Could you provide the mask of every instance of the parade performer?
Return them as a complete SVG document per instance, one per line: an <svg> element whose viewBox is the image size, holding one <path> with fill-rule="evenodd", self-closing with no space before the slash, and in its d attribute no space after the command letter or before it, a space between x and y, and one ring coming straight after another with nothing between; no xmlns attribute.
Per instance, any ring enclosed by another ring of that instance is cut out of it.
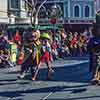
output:
<svg viewBox="0 0 100 100"><path fill-rule="evenodd" d="M54 71L53 72L52 66L52 62L51 64L52 60L51 50L51 46L49 42L50 38L51 37L47 34L49 33L45 33L43 34L42 34L40 38L41 38L42 45L41 48L41 57L40 57L38 65L35 73L32 79L33 80L35 80L37 76L39 70L42 62L43 62L47 65L48 69L48 76L47 74L48 78L47 76L48 79L52 79L52 75Z"/></svg>
<svg viewBox="0 0 100 100"><path fill-rule="evenodd" d="M97 65L95 75L92 83L94 83L94 82L98 85L100 85L100 52L98 52L97 55L97 62L96 60Z"/></svg>
<svg viewBox="0 0 100 100"><path fill-rule="evenodd" d="M88 49L90 56L90 64L89 71L91 72L92 76L92 78L91 83L94 84L99 84L100 82L100 67L99 69L100 63L100 56L99 58L100 54L100 29L99 31L100 27L99 29L100 25L96 23L92 25L94 26L92 31L93 35L93 36L90 40L87 46L88 48Z"/></svg>
<svg viewBox="0 0 100 100"><path fill-rule="evenodd" d="M21 71L20 71L20 75L18 76L19 78L24 78L25 77L25 73L27 72L27 70L29 70L29 67L31 69L31 75L33 76L35 67L37 64L38 63L38 59L40 58L38 57L39 55L38 55L38 47L40 45L39 38L41 36L39 34L40 34L39 31L31 32L30 33L27 33L25 35L26 36L26 39L24 40L24 54L23 54L23 50L19 58L21 58L21 59L19 59L19 62L22 62L20 64L22 63L22 65L21 65ZM24 55L24 59L23 59L23 55ZM23 61L20 60L23 59ZM27 36L26 35L27 34Z"/></svg>
<svg viewBox="0 0 100 100"><path fill-rule="evenodd" d="M92 65L91 67L90 65L92 74L93 77L91 81L92 84L100 84L100 46L98 45L97 45L93 48L92 55L92 63L91 61Z"/></svg>

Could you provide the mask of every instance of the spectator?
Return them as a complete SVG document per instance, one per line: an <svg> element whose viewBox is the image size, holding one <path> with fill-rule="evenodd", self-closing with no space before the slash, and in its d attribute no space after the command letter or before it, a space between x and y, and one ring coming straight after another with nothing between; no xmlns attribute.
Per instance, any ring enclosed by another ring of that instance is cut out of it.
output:
<svg viewBox="0 0 100 100"><path fill-rule="evenodd" d="M58 57L57 46L57 45L56 41L54 41L51 45L53 58L55 61Z"/></svg>
<svg viewBox="0 0 100 100"><path fill-rule="evenodd" d="M15 33L13 40L14 38L14 40L18 45L21 44L22 39L20 35L18 29L16 33L16 35Z"/></svg>

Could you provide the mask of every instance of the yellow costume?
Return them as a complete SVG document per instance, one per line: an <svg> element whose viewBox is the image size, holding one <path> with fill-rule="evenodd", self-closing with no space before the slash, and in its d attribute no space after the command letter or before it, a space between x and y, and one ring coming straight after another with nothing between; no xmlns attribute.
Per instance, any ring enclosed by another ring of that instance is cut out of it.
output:
<svg viewBox="0 0 100 100"><path fill-rule="evenodd" d="M34 44L36 48L36 64L38 64L39 60L39 50L41 43L39 39L40 37L40 31L38 30L34 32L33 33L34 38L35 36L34 40Z"/></svg>
<svg viewBox="0 0 100 100"><path fill-rule="evenodd" d="M16 62L17 58L16 60L17 56L17 44L13 42L10 44L10 60L12 63L16 63Z"/></svg>

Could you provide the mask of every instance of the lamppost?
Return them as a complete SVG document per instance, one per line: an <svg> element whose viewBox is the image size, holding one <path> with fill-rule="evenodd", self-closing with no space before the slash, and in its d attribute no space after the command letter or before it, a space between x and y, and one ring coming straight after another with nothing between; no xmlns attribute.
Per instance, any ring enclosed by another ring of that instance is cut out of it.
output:
<svg viewBox="0 0 100 100"><path fill-rule="evenodd" d="M53 24L53 29L54 27L53 31L54 29L53 40L55 40L55 29L57 21L58 18L61 17L62 13L61 7L57 4L56 4L52 6L51 5L51 10L50 14L51 20L50 18L50 23Z"/></svg>

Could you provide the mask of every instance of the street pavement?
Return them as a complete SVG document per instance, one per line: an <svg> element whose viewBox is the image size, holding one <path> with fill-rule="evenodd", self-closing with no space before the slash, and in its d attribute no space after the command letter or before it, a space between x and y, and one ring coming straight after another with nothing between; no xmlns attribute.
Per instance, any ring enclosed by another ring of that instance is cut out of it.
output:
<svg viewBox="0 0 100 100"><path fill-rule="evenodd" d="M74 57L72 58L68 58L64 60L59 60L54 62L54 69L55 71L53 79L50 81L49 82L46 78L47 73L47 69L45 65L42 65L42 67L39 73L37 80L35 81L30 80L27 76L27 78L23 80L19 79L17 79L17 75L18 75L16 71L18 69L17 67L13 68L0 68L0 100L100 100L100 87L98 86L92 85L89 83L91 79L91 76L89 72L89 62L88 57Z"/></svg>

